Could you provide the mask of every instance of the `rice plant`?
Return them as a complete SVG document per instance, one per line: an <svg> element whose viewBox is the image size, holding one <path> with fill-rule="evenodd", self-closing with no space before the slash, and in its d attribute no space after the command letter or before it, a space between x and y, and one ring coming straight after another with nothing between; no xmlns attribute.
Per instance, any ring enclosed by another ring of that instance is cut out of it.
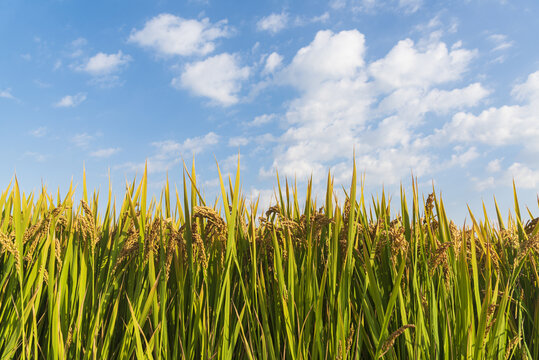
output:
<svg viewBox="0 0 539 360"><path fill-rule="evenodd" d="M197 186L195 169L184 171L183 189L171 191L168 180L159 199L148 199L146 171L139 182L127 183L123 202L117 206L109 189L106 207L100 207L98 193L88 194L84 180L81 201L75 204L73 186L64 197L52 196L44 187L39 195L21 193L16 178L0 196L0 349L1 359L279 359L539 359L538 218L525 223L515 194L514 214L504 221L496 204L496 222L471 216L470 227L458 227L446 217L442 199L433 193L423 200L414 184L410 202L402 188L396 214L392 219L391 198L367 199L354 169L351 186L343 203L338 203L329 173L324 202L315 201L309 181L303 204L298 203L298 187L276 182L276 204L259 216L258 202L249 205L241 194L239 167L234 180L224 181L218 169L222 196L213 204L207 204Z"/></svg>

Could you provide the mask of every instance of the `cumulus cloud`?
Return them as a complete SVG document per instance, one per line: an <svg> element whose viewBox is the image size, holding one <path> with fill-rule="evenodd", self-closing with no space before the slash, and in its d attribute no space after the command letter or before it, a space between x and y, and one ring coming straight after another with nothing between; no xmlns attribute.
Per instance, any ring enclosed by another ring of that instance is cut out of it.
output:
<svg viewBox="0 0 539 360"><path fill-rule="evenodd" d="M476 51L459 48L448 49L445 43L437 41L430 43L423 49L419 48L411 39L406 39L401 41L383 58L372 63L369 67L370 74L375 78L378 83L386 89L393 89L412 86L426 88L436 85L460 79L462 75L468 68L469 63L477 55Z"/></svg>
<svg viewBox="0 0 539 360"><path fill-rule="evenodd" d="M266 59L266 61L263 72L266 73L273 73L277 68L281 66L283 58L282 56L275 52L272 52Z"/></svg>
<svg viewBox="0 0 539 360"><path fill-rule="evenodd" d="M122 51L118 51L117 53L113 54L108 54L100 52L90 58L83 64L78 67L78 70L86 72L94 76L105 76L118 71L123 67L125 67L131 60L130 56L122 53Z"/></svg>
<svg viewBox="0 0 539 360"><path fill-rule="evenodd" d="M414 87L401 87L391 93L380 101L378 108L380 114L392 114L396 111L405 116L412 121L417 120L421 121L423 117L426 113L431 112L440 115L444 115L455 110L471 107L476 105L482 100L487 97L490 92L479 83L473 83L463 88L459 88L451 90L444 90L436 89L426 90L422 88Z"/></svg>
<svg viewBox="0 0 539 360"><path fill-rule="evenodd" d="M289 18L288 14L284 12L280 13L273 13L261 19L257 22L257 29L260 31L267 31L273 34L275 34L286 28L287 24L288 24Z"/></svg>
<svg viewBox="0 0 539 360"><path fill-rule="evenodd" d="M75 107L79 105L86 100L86 94L84 93L77 93L79 94L71 95L66 95L52 106L56 107L65 108L71 107Z"/></svg>
<svg viewBox="0 0 539 360"><path fill-rule="evenodd" d="M90 156L100 158L106 158L111 156L119 152L121 149L117 147L113 148L106 148L97 150L90 153Z"/></svg>
<svg viewBox="0 0 539 360"><path fill-rule="evenodd" d="M225 20L212 24L207 17L201 20L191 19L186 19L170 14L163 13L147 21L141 30L132 30L128 40L141 46L155 50L158 54L167 56L176 55L184 56L195 55L206 55L214 51L215 47L215 40L220 38L229 36L231 32L227 25L227 21Z"/></svg>
<svg viewBox="0 0 539 360"><path fill-rule="evenodd" d="M529 189L536 189L539 184L539 169L533 169L519 162L515 162L510 166L508 170L508 174L515 180L515 185L520 188Z"/></svg>
<svg viewBox="0 0 539 360"><path fill-rule="evenodd" d="M242 82L248 78L250 73L249 66L241 67L237 56L233 54L224 53L193 63L187 64L181 76L173 79L172 84L173 86L187 89L196 95L206 97L223 106L231 106L239 101L238 95L241 90Z"/></svg>
<svg viewBox="0 0 539 360"><path fill-rule="evenodd" d="M450 83L460 79L477 52L455 46L450 49L434 35L418 44L409 39L398 42L384 57L367 64L365 60L365 36L356 30L335 33L326 30L318 32L312 42L298 51L290 63L275 75L282 84L288 84L299 90L299 96L288 103L283 119L287 128L277 139L271 168L260 168L261 176L270 175L275 167L284 175L305 179L312 174L315 182L324 179L330 166L337 175L336 182L344 181L351 172L350 160L354 149L359 170L368 173L367 182L397 183L412 170L417 177L439 170L444 166L465 166L480 155L476 147L457 148L452 155L440 158L440 152L433 150L424 129L426 114L431 113L439 116L478 105L490 93L478 82L455 88L447 88ZM259 121L267 121L262 116Z"/></svg>
<svg viewBox="0 0 539 360"><path fill-rule="evenodd" d="M307 46L300 49L294 57L291 64L285 69L283 73L285 81L301 89L305 89L312 88L326 81L337 80L354 77L364 64L365 42L364 35L357 30L345 31L335 34L329 30L317 32L314 40Z"/></svg>
<svg viewBox="0 0 539 360"><path fill-rule="evenodd" d="M476 148L472 146L472 147L468 149L465 151L460 147L456 147L457 152L452 155L449 164L449 166L453 166L458 165L456 166L464 167L470 162L478 157L479 155Z"/></svg>
<svg viewBox="0 0 539 360"><path fill-rule="evenodd" d="M512 90L512 94L516 100L524 103L520 105L504 105L500 107L492 107L483 111L477 115L469 112L459 112L434 135L433 141L443 138L455 142L462 142L466 143L479 142L492 146L519 145L530 151L539 152L539 146L536 140L539 136L539 70L529 75L526 81L515 86Z"/></svg>

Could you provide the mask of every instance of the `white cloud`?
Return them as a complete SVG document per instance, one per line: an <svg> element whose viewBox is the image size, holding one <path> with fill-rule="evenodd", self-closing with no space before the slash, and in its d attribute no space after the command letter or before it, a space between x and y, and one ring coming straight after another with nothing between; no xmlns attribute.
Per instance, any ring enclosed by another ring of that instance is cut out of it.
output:
<svg viewBox="0 0 539 360"><path fill-rule="evenodd" d="M257 29L260 31L267 31L273 34L275 34L284 29L285 29L288 23L288 13L283 12L279 14L277 13L273 13L261 19L257 22Z"/></svg>
<svg viewBox="0 0 539 360"><path fill-rule="evenodd" d="M536 189L539 184L539 169L533 169L519 162L515 162L508 168L507 172L515 181L515 185L520 188L529 189Z"/></svg>
<svg viewBox="0 0 539 360"><path fill-rule="evenodd" d="M476 51L469 50L458 48L448 49L445 43L437 41L430 43L423 49L417 47L411 39L406 39L401 41L383 58L372 63L369 67L370 74L375 78L378 83L386 89L393 89L410 86L426 88L436 85L460 79L462 75L468 68L469 63L476 55Z"/></svg>
<svg viewBox="0 0 539 360"><path fill-rule="evenodd" d="M235 174L237 170L238 164L238 154L234 154L227 156L225 159L218 161L220 169L223 173L224 174ZM243 155L239 154L240 158L240 173L246 171L247 169L245 162L243 158Z"/></svg>
<svg viewBox="0 0 539 360"><path fill-rule="evenodd" d="M301 96L291 102L285 115L285 119L289 129L280 137L272 167L289 176L297 175L300 179L308 177L312 172L321 174L326 171L326 164L349 159L355 142L354 134L365 126L367 119L367 110L372 100L369 94L366 78L361 72L364 62L364 36L355 30L335 34L330 31L319 31L310 45L299 50L290 64L280 74L282 81L292 85L300 90ZM267 169L260 173L268 173Z"/></svg>
<svg viewBox="0 0 539 360"><path fill-rule="evenodd" d="M300 49L294 57L291 64L285 69L284 73L285 81L301 89L305 89L312 88L325 81L337 80L345 78L353 78L364 64L365 42L364 35L357 30L345 31L335 34L329 30L317 32L314 40L307 46Z"/></svg>
<svg viewBox="0 0 539 360"><path fill-rule="evenodd" d="M179 55L183 56L196 55L206 55L214 51L215 47L214 41L220 38L229 36L231 32L226 25L227 21L225 20L212 24L207 17L201 20L190 19L186 19L167 13L156 16L145 23L143 30L133 30L128 40L141 46L153 49L161 55Z"/></svg>
<svg viewBox="0 0 539 360"><path fill-rule="evenodd" d="M263 73L273 73L277 68L281 66L283 58L282 56L275 52L273 52L267 57Z"/></svg>
<svg viewBox="0 0 539 360"><path fill-rule="evenodd" d="M535 152L539 152L539 146L537 142L539 135L539 71L529 75L525 82L514 87L511 94L518 100L525 103L521 105L505 105L498 108L494 107L484 110L478 115L467 112L459 112L434 135L433 142L443 138L455 142L479 142L493 146L520 145L525 149Z"/></svg>
<svg viewBox="0 0 539 360"><path fill-rule="evenodd" d="M469 148L468 150L464 151L459 147L456 148L457 152L457 153L453 154L450 161L449 166L453 166L458 165L456 166L464 167L470 162L478 157L479 155L476 148L474 147Z"/></svg>
<svg viewBox="0 0 539 360"><path fill-rule="evenodd" d="M259 175L270 175L275 167L283 175L307 179L312 173L314 182L324 180L330 166L337 175L336 183L348 182L351 171L352 149L355 149L358 171L366 171L368 183L383 182L387 184L397 183L413 171L416 177L442 170L441 166L465 166L480 155L476 147L458 148L452 157L432 150L434 144L428 141L428 128L424 128L426 113L444 115L479 104L490 93L479 82L448 90L448 83L461 79L476 51L463 49L458 44L450 50L435 34L416 45L411 39L401 41L384 57L369 64L365 63L365 38L359 31L354 30L335 33L328 31L319 31L312 42L298 51L291 62L275 75L281 83L291 85L299 90L299 97L288 102L283 121L287 129L277 139L271 168L260 168Z"/></svg>
<svg viewBox="0 0 539 360"><path fill-rule="evenodd" d="M513 89L511 93L517 100L522 101L528 101L534 105L539 105L539 71L536 71L528 76L527 80L523 83L516 85Z"/></svg>
<svg viewBox="0 0 539 360"><path fill-rule="evenodd" d="M52 106L57 107L66 108L69 107L75 107L79 105L84 101L86 100L86 94L84 93L77 93L79 94L71 95L66 95Z"/></svg>
<svg viewBox="0 0 539 360"><path fill-rule="evenodd" d="M498 172L501 170L501 161L504 159L493 159L495 160L491 160L487 165L486 171L491 172L491 173Z"/></svg>
<svg viewBox="0 0 539 360"><path fill-rule="evenodd" d="M396 90L386 97L381 100L378 108L381 114L391 114L397 111L412 121L416 120L421 121L425 113L430 112L441 115L447 114L451 111L471 107L476 105L488 95L489 91L483 87L480 83L473 83L464 88L459 88L451 90L441 90L437 89L427 90L415 87L402 87Z"/></svg>
<svg viewBox="0 0 539 360"><path fill-rule="evenodd" d="M493 159L487 166L487 171L495 174L482 179L473 176L472 179L479 190L483 190L487 188L493 188L497 186L510 186L514 180L516 187L522 189L536 189L539 185L539 168L536 166L519 162L514 162L502 172L501 161L503 159Z"/></svg>
<svg viewBox="0 0 539 360"><path fill-rule="evenodd" d="M88 61L77 68L78 70L86 72L94 76L105 76L118 71L125 66L131 61L131 57L122 53L122 51L119 51L115 54L107 54L100 52L94 56L88 59Z"/></svg>
<svg viewBox="0 0 539 360"><path fill-rule="evenodd" d="M97 150L90 153L90 156L95 157L102 158L106 158L118 153L121 149L117 147L115 148L106 148Z"/></svg>
<svg viewBox="0 0 539 360"><path fill-rule="evenodd" d="M250 189L249 194L246 198L254 205L258 201L258 206L257 211L258 209L260 215L263 215L263 212L267 210L271 206L277 203L275 192L275 190L265 189L259 189L254 187Z"/></svg>
<svg viewBox="0 0 539 360"><path fill-rule="evenodd" d="M47 133L48 132L46 127L44 126L42 126L30 131L30 135L31 135L34 137L39 138L44 137Z"/></svg>
<svg viewBox="0 0 539 360"><path fill-rule="evenodd" d="M196 95L210 98L220 105L227 106L233 105L239 101L238 96L241 89L241 83L248 78L250 71L249 67L241 67L237 56L233 54L223 53L195 63L187 64L184 71L180 77L173 79L172 86L186 88Z"/></svg>
<svg viewBox="0 0 539 360"><path fill-rule="evenodd" d="M13 100L17 99L12 95L11 90L12 89L6 89L4 90L0 90L0 98L4 98Z"/></svg>
<svg viewBox="0 0 539 360"><path fill-rule="evenodd" d="M476 177L471 177L471 179L474 183L475 184L475 188L479 191L483 191L489 188L493 188L496 186L496 182L494 176L490 176L484 179L480 179Z"/></svg>

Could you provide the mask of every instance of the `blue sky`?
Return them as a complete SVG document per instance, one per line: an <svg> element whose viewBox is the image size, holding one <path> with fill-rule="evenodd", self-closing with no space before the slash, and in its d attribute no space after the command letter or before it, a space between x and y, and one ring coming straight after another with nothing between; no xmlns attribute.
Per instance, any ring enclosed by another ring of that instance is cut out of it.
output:
<svg viewBox="0 0 539 360"><path fill-rule="evenodd" d="M296 2L210 1L6 1L0 2L0 130L2 135L0 184L5 188L15 172L23 189L36 192L44 182L50 191L65 190L72 178L80 187L84 163L90 188L107 189L109 172L115 194L122 196L126 178L131 181L148 160L151 193L158 195L168 172L171 183L181 184L182 161L194 158L202 190L211 201L217 193L216 158L224 172L234 171L238 150L241 154L243 194L270 202L275 184L275 168L283 178L297 179L301 193L311 173L316 192L322 194L328 169L334 174L336 186L349 186L354 149L359 171L365 174L366 193L380 193L383 186L397 201L399 184L409 188L411 172L418 177L422 192L428 195L432 182L443 195L449 215L462 222L467 214L466 204L478 211L484 199L490 211L494 193L505 214L511 206L512 180L516 181L521 201L535 210L539 180L539 50L537 44L539 5L536 1L464 0L433 2L417 0L347 0Z"/></svg>

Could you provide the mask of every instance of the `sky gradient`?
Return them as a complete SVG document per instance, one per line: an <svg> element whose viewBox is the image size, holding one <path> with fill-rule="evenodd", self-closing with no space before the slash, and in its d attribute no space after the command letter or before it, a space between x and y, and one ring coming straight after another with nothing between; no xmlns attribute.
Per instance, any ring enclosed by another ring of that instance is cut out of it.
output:
<svg viewBox="0 0 539 360"><path fill-rule="evenodd" d="M493 217L492 199L495 194L504 215L512 206L512 180L516 182L520 201L535 212L539 185L539 48L537 44L539 5L538 1L466 0L435 2L416 0L387 0L283 2L151 1L4 1L0 2L0 130L2 141L0 156L0 188L6 188L15 173L24 191L39 191L43 182L51 193L59 188L64 194L71 180L82 186L82 169L86 167L89 189L108 190L109 173L115 195L121 199L127 181L141 174L147 159L151 194L158 196L168 173L171 184L181 185L183 160L190 166L194 156L201 189L211 203L219 191L215 159L225 173L233 172L240 152L243 192L249 199L259 196L265 205L271 203L278 169L281 179L297 180L300 193L304 193L306 181L312 175L315 191L322 200L328 169L335 178L336 187L349 187L354 151L358 170L365 178L365 194L380 194L383 188L397 203L400 183L409 190L413 173L426 197L432 186L442 192L448 215L461 223L467 217L467 207L480 212L482 200Z"/></svg>

